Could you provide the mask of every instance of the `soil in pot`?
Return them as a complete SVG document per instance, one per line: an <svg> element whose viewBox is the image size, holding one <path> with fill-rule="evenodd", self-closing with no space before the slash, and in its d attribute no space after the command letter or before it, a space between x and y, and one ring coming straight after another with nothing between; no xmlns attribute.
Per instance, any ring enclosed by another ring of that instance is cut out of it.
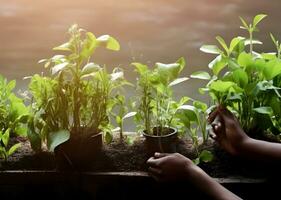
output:
<svg viewBox="0 0 281 200"><path fill-rule="evenodd" d="M92 162L94 162L94 161L97 156L101 151L103 142L102 141L102 133L97 133L99 134L95 134L87 136L86 137L80 134L71 134L75 136L73 137L72 137L67 141L63 143L55 148L55 158L58 171L59 170L86 170L90 167Z"/></svg>
<svg viewBox="0 0 281 200"><path fill-rule="evenodd" d="M176 148L178 140L177 134L177 130L175 128L167 127L162 127L161 131L160 128L161 127L154 127L152 131L152 134L148 134L147 131L143 131L143 134L145 138L145 146L147 153L149 156L153 156L155 152L170 153L172 153L177 152L177 148Z"/></svg>

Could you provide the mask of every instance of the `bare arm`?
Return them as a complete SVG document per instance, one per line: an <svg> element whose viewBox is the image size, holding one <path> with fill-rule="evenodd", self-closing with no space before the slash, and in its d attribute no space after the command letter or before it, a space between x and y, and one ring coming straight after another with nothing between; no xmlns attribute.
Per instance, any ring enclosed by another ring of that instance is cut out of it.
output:
<svg viewBox="0 0 281 200"><path fill-rule="evenodd" d="M238 155L242 157L246 157L246 158L258 160L266 162L270 162L281 161L281 144L263 141L250 138L246 139L248 140L243 141L243 142L239 151L238 150Z"/></svg>
<svg viewBox="0 0 281 200"><path fill-rule="evenodd" d="M154 178L159 181L187 180L193 185L200 190L205 194L213 199L220 200L236 200L240 199L240 198L225 188L217 182L207 174L200 168L198 166L194 165L192 161L185 157L177 153L173 154L165 154L155 153L155 156L149 159L146 163L150 166L149 171Z"/></svg>
<svg viewBox="0 0 281 200"><path fill-rule="evenodd" d="M253 139L246 135L245 131L241 127L239 122L236 118L231 112L226 109L222 107L218 107L216 111L211 114L209 119L212 124L213 128L213 134L210 136L217 141L220 145L222 147L231 154L251 159L267 162L274 162L281 161L281 144L269 142Z"/></svg>

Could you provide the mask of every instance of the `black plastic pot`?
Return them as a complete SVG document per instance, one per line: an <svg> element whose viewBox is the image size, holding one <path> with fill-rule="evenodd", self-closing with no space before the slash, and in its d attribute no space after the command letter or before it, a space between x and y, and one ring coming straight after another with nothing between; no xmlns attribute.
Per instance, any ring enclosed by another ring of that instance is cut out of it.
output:
<svg viewBox="0 0 281 200"><path fill-rule="evenodd" d="M101 151L103 143L102 140L102 132L97 134L86 137L72 137L67 141L61 144L55 148L55 158L58 171L59 170L76 170L78 171L85 170L90 167L90 165Z"/></svg>
<svg viewBox="0 0 281 200"><path fill-rule="evenodd" d="M176 129L171 127L163 127L161 132L158 130L161 128L157 127L154 127L153 130L152 134L148 134L146 130L142 133L145 138L145 145L147 153L149 156L153 156L155 152L170 153L174 153L176 152L177 140L178 142L177 133L178 133Z"/></svg>

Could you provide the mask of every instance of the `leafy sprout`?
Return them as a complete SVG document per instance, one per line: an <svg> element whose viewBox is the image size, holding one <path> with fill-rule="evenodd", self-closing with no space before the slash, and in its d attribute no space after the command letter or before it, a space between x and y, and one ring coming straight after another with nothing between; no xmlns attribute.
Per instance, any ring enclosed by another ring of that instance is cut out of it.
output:
<svg viewBox="0 0 281 200"><path fill-rule="evenodd" d="M52 49L61 53L47 59L40 60L39 63L44 63L44 67L50 69L51 76L43 76L35 75L31 78L31 82L29 88L32 95L32 109L34 114L29 123L29 137L34 149L40 150L42 141L47 141L48 147L52 150L58 145L72 137L88 137L103 130L107 133L111 130L109 115L115 103L114 96L115 91L129 83L125 80L122 68L115 68L112 73L108 73L107 69L92 61L92 57L98 47L102 47L111 50L118 51L120 46L117 40L109 35L104 35L97 37L92 33L78 27L79 26L75 24L68 29L69 39L70 40Z"/></svg>
<svg viewBox="0 0 281 200"><path fill-rule="evenodd" d="M144 121L144 127L141 125L148 134L152 134L153 127L157 127L157 135L161 135L162 129L165 127L171 127L177 121L174 117L178 107L186 102L187 98L182 98L179 102L173 101L172 96L173 92L172 87L185 81L189 79L186 77L178 78L185 65L185 61L182 57L174 63L169 64L157 63L155 64L154 69L149 69L146 65L139 63L133 63L139 76L137 84L137 88L139 92L138 111L136 116L137 122Z"/></svg>
<svg viewBox="0 0 281 200"><path fill-rule="evenodd" d="M281 63L279 58L280 50L279 42L270 34L277 50L277 56L273 53L258 53L253 50L253 45L263 43L253 38L253 33L258 31L258 25L267 15L261 14L254 17L252 23L247 24L243 18L240 18L242 24L241 28L247 30L249 36L248 40L239 36L232 39L229 46L221 37L215 37L222 48L215 45L205 45L201 47L201 51L218 55L214 60L210 62L208 66L213 74L211 76L208 72L202 71L194 72L190 77L207 81L206 86L198 91L203 94L207 92L215 103L224 105L236 114L246 132L262 132L267 129L271 129L281 126L274 120L279 114L272 112L278 105L280 108L280 85ZM245 48L248 44L250 48L248 53ZM258 122L263 118L262 123Z"/></svg>

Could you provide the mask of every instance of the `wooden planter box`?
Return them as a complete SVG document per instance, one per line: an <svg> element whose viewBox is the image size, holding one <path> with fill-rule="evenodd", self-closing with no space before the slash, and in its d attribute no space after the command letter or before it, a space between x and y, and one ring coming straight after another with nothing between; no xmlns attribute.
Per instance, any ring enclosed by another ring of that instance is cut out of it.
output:
<svg viewBox="0 0 281 200"><path fill-rule="evenodd" d="M189 199L207 199L204 195L186 182L166 183L159 183L155 181L144 171L148 170L144 163L147 159L143 151L144 147L141 141L139 145L126 148L119 145L107 146L99 159L94 162L97 167L85 172L60 172L55 170L54 155L46 152L39 154L32 152L28 143L22 145L22 150L13 155L7 163L1 163L0 176L0 200L5 199L58 199L126 199L149 199L153 198L158 199L176 199L180 198ZM279 180L274 173L279 171L280 167L276 166L262 166L261 163L256 163L239 160L231 156L227 155L222 151L216 149L212 143L208 147L215 155L217 159L211 163L200 165L209 174L215 177L224 177L214 179L244 199L279 199L274 196L279 197L279 189L280 183L275 184ZM185 143L178 149L188 157L193 154L188 150L191 146L191 143ZM127 165L133 163L131 170L126 170ZM271 177L269 172L273 172L273 179L263 177ZM98 162L104 160L102 165Z"/></svg>
<svg viewBox="0 0 281 200"><path fill-rule="evenodd" d="M159 199L172 199L183 198L188 199L192 198L201 199L206 197L187 183L183 182L169 183L160 183L156 182L145 172L79 172L65 173L54 171L17 171L0 171L0 191L1 197L6 197L10 199L16 199L20 198L29 199L51 199L55 198L80 199L148 199L154 198ZM252 179L240 177L233 177L229 178L216 178L214 179L244 199L278 199L279 191L278 189L280 184L274 184L274 180L264 179Z"/></svg>

